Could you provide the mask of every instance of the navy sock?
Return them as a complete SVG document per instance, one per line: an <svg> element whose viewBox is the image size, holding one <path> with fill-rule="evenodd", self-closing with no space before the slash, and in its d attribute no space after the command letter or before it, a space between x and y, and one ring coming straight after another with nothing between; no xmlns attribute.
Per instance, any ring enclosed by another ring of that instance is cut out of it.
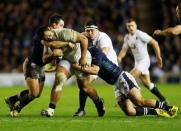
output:
<svg viewBox="0 0 181 131"><path fill-rule="evenodd" d="M154 87L151 91L153 94L157 96L160 100L161 101L165 101L165 98L161 93L155 85Z"/></svg>
<svg viewBox="0 0 181 131"><path fill-rule="evenodd" d="M56 105L52 103L50 103L49 106L49 108L55 109L56 107Z"/></svg>
<svg viewBox="0 0 181 131"><path fill-rule="evenodd" d="M156 109L149 108L139 107L135 107L136 112L136 116L149 115L157 115L156 111L154 110Z"/></svg>
<svg viewBox="0 0 181 131"><path fill-rule="evenodd" d="M80 88L79 95L79 101L80 107L79 108L80 110L84 110L87 98L87 94L81 89Z"/></svg>
<svg viewBox="0 0 181 131"><path fill-rule="evenodd" d="M155 108L157 108L162 109L167 111L171 108L173 107L171 106L167 106L169 105L164 104L164 102L156 101L156 105Z"/></svg>

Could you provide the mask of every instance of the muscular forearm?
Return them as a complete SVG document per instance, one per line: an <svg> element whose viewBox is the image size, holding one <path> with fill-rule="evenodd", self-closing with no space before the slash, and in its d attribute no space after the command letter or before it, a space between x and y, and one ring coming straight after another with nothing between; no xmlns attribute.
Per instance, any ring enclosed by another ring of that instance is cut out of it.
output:
<svg viewBox="0 0 181 131"><path fill-rule="evenodd" d="M64 47L68 45L68 42L58 41L53 41L49 42L45 42L47 43L44 45L55 48L59 48Z"/></svg>
<svg viewBox="0 0 181 131"><path fill-rule="evenodd" d="M171 28L168 28L164 30L163 29L160 33L160 35L166 36L167 35L177 35L177 32L173 29L175 28L169 27Z"/></svg>
<svg viewBox="0 0 181 131"><path fill-rule="evenodd" d="M99 68L98 67L94 67L90 66L83 69L81 69L81 66L77 64L72 64L72 67L75 69L89 74L96 75L98 74Z"/></svg>
<svg viewBox="0 0 181 131"><path fill-rule="evenodd" d="M160 50L158 43L159 42L154 41L153 43L152 41L152 46L154 50L155 54L157 58L161 57Z"/></svg>

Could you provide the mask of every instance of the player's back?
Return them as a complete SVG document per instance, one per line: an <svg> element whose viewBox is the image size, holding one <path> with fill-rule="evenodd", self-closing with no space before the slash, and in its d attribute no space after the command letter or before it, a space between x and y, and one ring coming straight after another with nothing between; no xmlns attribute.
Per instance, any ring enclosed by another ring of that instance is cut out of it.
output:
<svg viewBox="0 0 181 131"><path fill-rule="evenodd" d="M33 44L31 53L28 58L30 62L32 62L38 65L39 66L44 66L45 64L45 62L44 64L42 59L43 55L43 45L41 43L41 39L39 37L37 32L41 30L41 27L36 33L33 38Z"/></svg>
<svg viewBox="0 0 181 131"><path fill-rule="evenodd" d="M108 83L110 84L114 84L117 80L122 71L120 67L119 67L108 59L104 53L102 53L102 51L97 48L94 45L91 49L90 47L89 50L92 56L92 64L96 65L100 67L100 69L98 73L98 76L104 80Z"/></svg>
<svg viewBox="0 0 181 131"><path fill-rule="evenodd" d="M55 34L55 39L61 41L63 41L76 42L76 38L77 32L71 29L65 28L61 29L53 29L53 30Z"/></svg>
<svg viewBox="0 0 181 131"><path fill-rule="evenodd" d="M99 36L94 40L93 41L93 46L94 44L97 48L101 49L105 47L109 48L109 50L106 55L108 59L117 65L118 65L117 59L117 55L115 51L114 50L112 42L109 36L105 33L100 31L99 34Z"/></svg>

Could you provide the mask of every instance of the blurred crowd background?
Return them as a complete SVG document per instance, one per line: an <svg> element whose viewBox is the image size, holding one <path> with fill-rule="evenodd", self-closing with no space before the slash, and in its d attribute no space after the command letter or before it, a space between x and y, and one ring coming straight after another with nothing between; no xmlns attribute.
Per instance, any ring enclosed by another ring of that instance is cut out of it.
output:
<svg viewBox="0 0 181 131"><path fill-rule="evenodd" d="M97 22L99 26L100 30L106 32L111 38L113 42L114 47L117 53L118 53L122 46L123 42L123 38L126 32L125 22L130 18L134 18L137 22L138 26L141 30L145 31L140 24L140 13L137 4L137 0L71 0L5 0L1 0L0 3L0 72L22 72L22 64L24 60L29 54L31 50L32 42L32 38L34 33L38 27L44 25L48 24L48 19L54 12L59 13L63 16L65 23L65 27L74 29L81 32L83 31L84 24L88 19L94 18ZM155 55L152 49L148 51L150 51L150 55L152 64L151 67L151 71L152 75L156 80L164 75L168 72L176 73L181 72L181 40L179 36L169 36L167 37L154 37L159 43L164 63L164 67L161 69L156 66L156 62ZM177 2L176 0L157 0L158 6L161 14L156 22L157 24L157 28L161 29L176 25L178 21L175 15L175 9ZM132 56L129 52L127 56L120 65L128 71L133 67L134 63ZM178 76L170 80L173 81L180 81ZM146 32L150 35L154 32Z"/></svg>

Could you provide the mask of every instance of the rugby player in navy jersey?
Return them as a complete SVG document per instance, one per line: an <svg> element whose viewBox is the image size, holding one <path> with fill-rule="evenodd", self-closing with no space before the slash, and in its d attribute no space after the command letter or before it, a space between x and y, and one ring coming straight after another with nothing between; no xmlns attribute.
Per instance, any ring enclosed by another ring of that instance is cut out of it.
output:
<svg viewBox="0 0 181 131"><path fill-rule="evenodd" d="M181 34L181 24L180 24L174 27L170 27L166 29L162 30L155 30L153 34L154 35L160 35L164 36L172 34L170 35L177 35ZM177 5L176 10L176 15L179 20L180 23L181 17L181 3L180 1Z"/></svg>
<svg viewBox="0 0 181 131"><path fill-rule="evenodd" d="M23 64L23 70L25 78L25 79L28 89L24 90L17 94L16 95L5 98L5 101L8 106L9 106L10 110L10 115L13 116L17 116L21 109L31 102L31 101L40 96L44 85L45 79L44 67L45 63L49 62L54 58L56 57L56 53L54 53L55 51L50 55L51 54L44 56L44 57L45 62L43 62L43 46L41 42L42 37L43 37L41 32L43 31L45 27L40 27L35 34L33 40L33 44L32 51L28 58L26 58ZM60 52L59 53L60 55Z"/></svg>
<svg viewBox="0 0 181 131"><path fill-rule="evenodd" d="M144 99L141 94L140 90L134 78L129 73L124 71L119 67L108 59L105 54L100 51L99 49L94 46L89 46L89 50L92 56L92 65L83 69L77 64L72 64L72 67L76 69L93 75L97 75L108 83L114 85L115 85L115 94L117 102L120 107L124 112L126 115L131 116L152 115L156 115L166 117L174 117L177 115L178 107L174 106L169 106L161 102L154 100L148 99Z"/></svg>

